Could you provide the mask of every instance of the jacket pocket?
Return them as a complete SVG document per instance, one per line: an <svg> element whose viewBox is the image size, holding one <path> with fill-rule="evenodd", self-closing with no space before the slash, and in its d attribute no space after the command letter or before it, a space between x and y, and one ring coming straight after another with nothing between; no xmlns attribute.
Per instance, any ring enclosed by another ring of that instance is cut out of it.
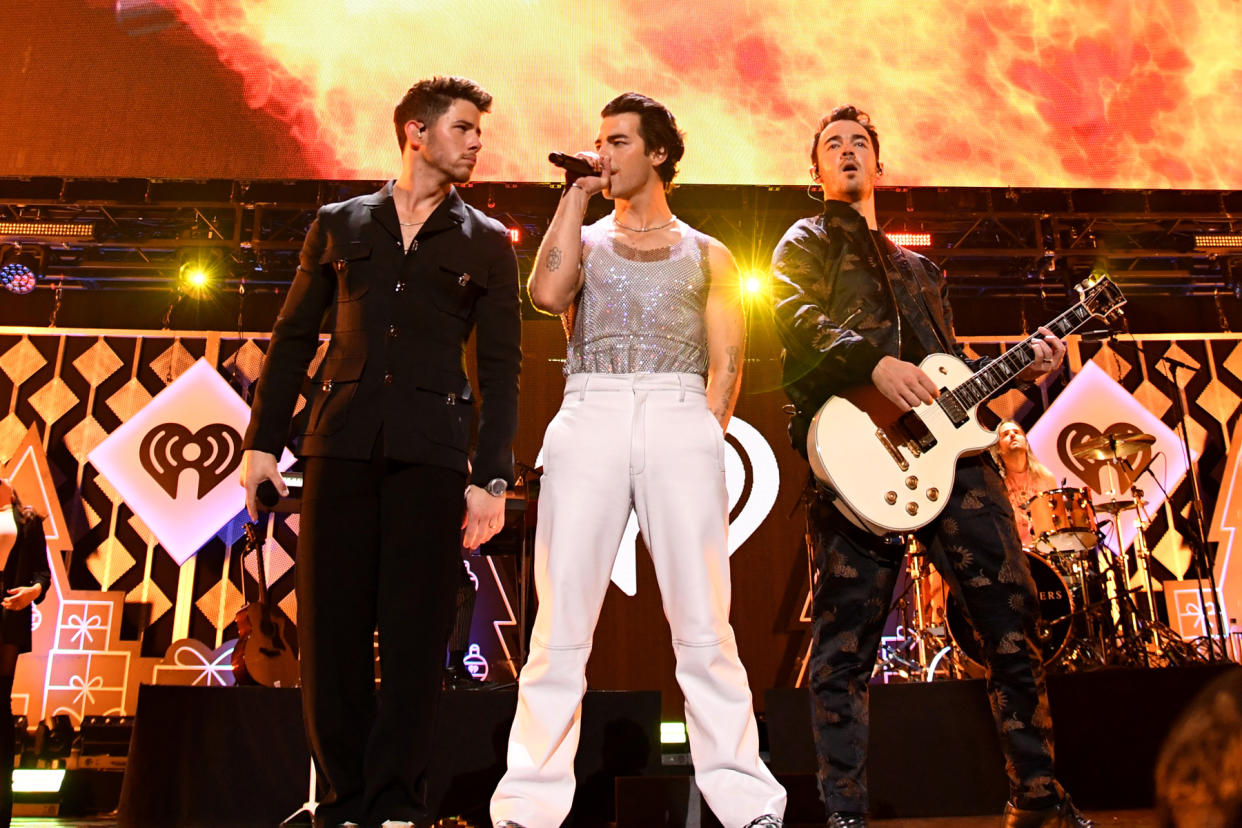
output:
<svg viewBox="0 0 1242 828"><path fill-rule="evenodd" d="M487 272L484 268L452 265L442 265L432 273L429 285L432 301L439 310L462 318L469 317L480 295L486 290L487 280Z"/></svg>
<svg viewBox="0 0 1242 828"><path fill-rule="evenodd" d="M307 421L306 434L324 435L337 433L347 422L349 407L360 380L366 359L350 357L327 357L319 369L315 395Z"/></svg>
<svg viewBox="0 0 1242 828"><path fill-rule="evenodd" d="M456 449L464 454L468 452L474 409L470 402L455 394L443 393L419 387L415 392L412 399L411 413L415 427L430 442Z"/></svg>
<svg viewBox="0 0 1242 828"><path fill-rule="evenodd" d="M333 244L327 247L321 259L321 263L332 265L336 272L338 281L338 296L340 301L356 301L368 292L370 285L370 280L366 278L365 268L359 266L363 262L370 259L372 250L371 244L363 241L351 241Z"/></svg>

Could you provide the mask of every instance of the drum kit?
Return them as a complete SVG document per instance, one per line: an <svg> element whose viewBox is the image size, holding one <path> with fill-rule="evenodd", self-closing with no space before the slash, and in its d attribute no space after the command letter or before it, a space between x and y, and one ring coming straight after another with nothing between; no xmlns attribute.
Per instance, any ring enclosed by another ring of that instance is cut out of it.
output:
<svg viewBox="0 0 1242 828"><path fill-rule="evenodd" d="M1157 619L1150 573L1150 554L1142 534L1149 522L1142 491L1132 485L1128 498L1093 502L1088 488L1061 487L1037 494L1023 506L1033 529L1033 543L1024 550L1039 598L1038 636L1046 668L1062 672L1117 665L1162 666L1202 661L1202 654ZM888 640L876 672L921 680L982 674L982 650L956 598L949 594L911 536L907 566L908 586L895 604L900 615L896 638ZM1114 469L1155 442L1153 435L1104 435L1070 451L1074 458L1112 463ZM1117 519L1125 512L1134 512L1138 528L1132 545L1137 577L1130 578L1130 557L1120 541Z"/></svg>

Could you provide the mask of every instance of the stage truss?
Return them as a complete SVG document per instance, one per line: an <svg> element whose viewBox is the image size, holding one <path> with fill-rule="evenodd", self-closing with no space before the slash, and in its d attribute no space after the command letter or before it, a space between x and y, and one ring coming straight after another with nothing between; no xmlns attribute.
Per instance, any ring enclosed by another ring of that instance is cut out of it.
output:
<svg viewBox="0 0 1242 828"><path fill-rule="evenodd" d="M885 189L877 194L878 215L885 231L930 234L922 250L949 273L951 289L957 297L1047 299L1060 296L1095 267L1106 267L1128 296L1242 297L1242 191L1093 190L918 187ZM383 182L85 179L51 178L0 179L0 246L38 250L44 261L37 291L167 291L175 288L179 271L189 260L215 269L217 291L280 292L290 283L303 236L318 206L376 190ZM818 191L795 187L693 185L675 188L670 201L679 217L726 242L744 270L762 273L781 234L795 219L817 212ZM482 183L461 188L464 198L510 226L524 273L528 271L560 196L561 185ZM604 214L608 203L596 198L587 218Z"/></svg>

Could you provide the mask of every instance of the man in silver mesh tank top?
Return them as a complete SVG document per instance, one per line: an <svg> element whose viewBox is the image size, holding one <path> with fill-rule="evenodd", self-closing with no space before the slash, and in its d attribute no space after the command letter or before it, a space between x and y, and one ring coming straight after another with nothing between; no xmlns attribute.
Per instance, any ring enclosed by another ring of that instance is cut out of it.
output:
<svg viewBox="0 0 1242 828"><path fill-rule="evenodd" d="M587 661L595 628L628 516L633 508L652 557L672 635L697 785L725 828L781 826L786 794L760 759L751 695L729 622L728 500L724 476L724 432L739 393L744 336L737 269L726 247L675 219L665 196L685 147L671 112L650 98L628 92L605 106L595 153L582 153L598 174L570 180L539 252L529 289L533 303L544 311L564 315L569 338L564 402L547 430L534 567L539 606L508 749L508 768L491 801L491 816L497 828L558 828L570 810L575 788L573 773ZM596 192L615 203L615 212L588 227L582 227L588 201Z"/></svg>

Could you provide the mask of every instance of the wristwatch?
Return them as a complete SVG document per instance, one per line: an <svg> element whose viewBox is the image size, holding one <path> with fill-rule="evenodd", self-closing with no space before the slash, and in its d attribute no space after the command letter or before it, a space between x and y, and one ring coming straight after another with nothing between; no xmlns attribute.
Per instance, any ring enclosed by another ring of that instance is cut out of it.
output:
<svg viewBox="0 0 1242 828"><path fill-rule="evenodd" d="M502 478L495 478L488 482L484 488L490 495L498 497L504 496L508 486L507 482Z"/></svg>

